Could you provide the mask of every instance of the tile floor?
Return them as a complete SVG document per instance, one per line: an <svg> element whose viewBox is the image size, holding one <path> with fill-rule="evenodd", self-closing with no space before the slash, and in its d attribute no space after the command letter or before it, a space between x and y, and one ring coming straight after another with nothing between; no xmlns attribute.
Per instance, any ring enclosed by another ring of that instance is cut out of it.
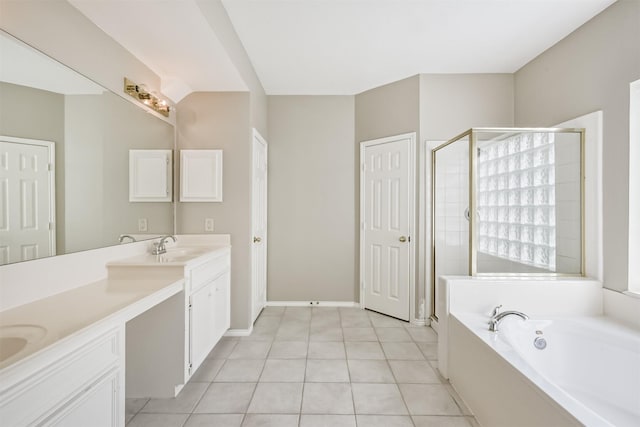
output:
<svg viewBox="0 0 640 427"><path fill-rule="evenodd" d="M127 399L127 427L197 427L212 426L235 427L321 427L477 427L477 422L463 406L453 390L437 373L437 336L431 328L415 326L374 312L354 308L266 307L258 319L251 337L223 338L176 399Z"/></svg>

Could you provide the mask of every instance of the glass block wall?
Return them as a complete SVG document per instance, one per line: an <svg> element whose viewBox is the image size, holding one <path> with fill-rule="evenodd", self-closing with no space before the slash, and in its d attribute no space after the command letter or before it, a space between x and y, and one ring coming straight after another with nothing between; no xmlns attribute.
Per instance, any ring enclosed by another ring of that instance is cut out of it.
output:
<svg viewBox="0 0 640 427"><path fill-rule="evenodd" d="M553 272L556 271L556 252L555 153L555 134L547 132L533 132L516 134L489 140L478 140L477 175L477 204L478 252Z"/></svg>

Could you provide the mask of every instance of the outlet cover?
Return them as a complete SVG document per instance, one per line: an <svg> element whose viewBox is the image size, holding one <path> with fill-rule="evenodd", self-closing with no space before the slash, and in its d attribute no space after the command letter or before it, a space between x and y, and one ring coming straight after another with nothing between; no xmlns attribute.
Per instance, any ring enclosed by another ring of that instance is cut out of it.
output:
<svg viewBox="0 0 640 427"><path fill-rule="evenodd" d="M212 218L205 218L205 231L208 232L213 232L214 230L214 219Z"/></svg>
<svg viewBox="0 0 640 427"><path fill-rule="evenodd" d="M138 221L138 231L141 232L146 232L148 229L147 219L145 218L139 218Z"/></svg>

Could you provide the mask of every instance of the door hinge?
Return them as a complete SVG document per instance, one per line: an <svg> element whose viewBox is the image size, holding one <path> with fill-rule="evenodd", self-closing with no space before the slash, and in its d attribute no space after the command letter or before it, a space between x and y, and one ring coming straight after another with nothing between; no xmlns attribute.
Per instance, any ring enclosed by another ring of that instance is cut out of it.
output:
<svg viewBox="0 0 640 427"><path fill-rule="evenodd" d="M53 222L49 222L48 227L48 229L51 230L49 231L54 230L54 224Z"/></svg>
<svg viewBox="0 0 640 427"><path fill-rule="evenodd" d="M48 163L47 166L47 170L49 171L53 171L54 169L54 165L52 163Z"/></svg>
<svg viewBox="0 0 640 427"><path fill-rule="evenodd" d="M366 171L366 163L362 163L361 165L361 169L362 171Z"/></svg>

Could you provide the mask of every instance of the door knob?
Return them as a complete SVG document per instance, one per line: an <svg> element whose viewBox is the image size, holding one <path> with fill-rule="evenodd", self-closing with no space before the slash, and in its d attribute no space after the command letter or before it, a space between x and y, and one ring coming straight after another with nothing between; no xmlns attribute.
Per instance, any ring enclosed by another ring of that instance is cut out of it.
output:
<svg viewBox="0 0 640 427"><path fill-rule="evenodd" d="M399 239L399 241L404 243L405 242L407 241L407 237L403 236L402 235Z"/></svg>
<svg viewBox="0 0 640 427"><path fill-rule="evenodd" d="M259 243L261 242L261 238L259 237L254 237L253 240L254 243Z"/></svg>

